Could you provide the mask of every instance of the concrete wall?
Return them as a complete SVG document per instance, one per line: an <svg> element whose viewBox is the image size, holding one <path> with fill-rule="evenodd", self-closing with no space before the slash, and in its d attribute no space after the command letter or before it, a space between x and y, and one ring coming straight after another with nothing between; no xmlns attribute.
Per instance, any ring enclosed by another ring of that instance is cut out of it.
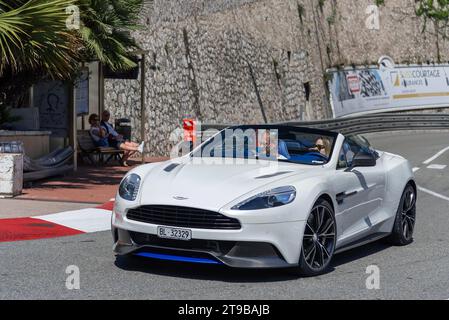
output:
<svg viewBox="0 0 449 320"><path fill-rule="evenodd" d="M23 181L23 154L12 154L0 153L0 198L8 197L12 197L20 194L22 189Z"/></svg>
<svg viewBox="0 0 449 320"><path fill-rule="evenodd" d="M435 35L433 25L428 22L426 32L422 33L424 22L423 18L417 17L414 10L415 6L415 0L384 0L385 4L379 7L380 26L379 30L371 30L366 27L366 21L369 15L365 12L368 6L375 4L374 0L359 0L355 1L345 0L325 0L323 10L317 9L318 22L323 52L326 64L334 66L340 64L350 65L371 64L377 62L379 56L386 55L392 57L396 63L420 63L428 61L437 62L439 53L442 61L447 61L449 57L448 46L449 42Z"/></svg>
<svg viewBox="0 0 449 320"><path fill-rule="evenodd" d="M43 156L48 154L50 151L50 136L51 132L45 131L0 131L0 142L6 142L21 141L26 155L32 159L37 159Z"/></svg>
<svg viewBox="0 0 449 320"><path fill-rule="evenodd" d="M147 69L146 86L147 95L145 129L149 153L154 156L167 155L171 146L167 142L171 132L180 126L182 118L192 116L206 123L260 123L264 121L262 108L269 122L297 119L318 119L329 118L331 114L325 82L325 70L330 66L373 63L382 55L390 55L397 62L419 62L437 59L439 54L447 60L447 43L429 33L421 34L422 20L415 17L413 10L413 0L386 0L385 5L380 7L380 30L368 30L365 25L367 5L374 4L373 0L182 0L157 0L148 2L142 13L143 29L134 34L143 48L149 51L146 62ZM138 80L105 80L105 108L110 109L115 117L131 117L135 141L140 139L140 84Z"/></svg>

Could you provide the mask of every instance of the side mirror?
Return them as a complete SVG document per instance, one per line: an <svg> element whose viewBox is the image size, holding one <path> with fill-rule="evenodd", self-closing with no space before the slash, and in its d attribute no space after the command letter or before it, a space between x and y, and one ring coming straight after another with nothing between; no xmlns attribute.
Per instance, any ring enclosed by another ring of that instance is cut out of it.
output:
<svg viewBox="0 0 449 320"><path fill-rule="evenodd" d="M362 152L360 152L354 156L351 166L346 170L349 171L356 167L371 167L376 166L376 158L374 154Z"/></svg>

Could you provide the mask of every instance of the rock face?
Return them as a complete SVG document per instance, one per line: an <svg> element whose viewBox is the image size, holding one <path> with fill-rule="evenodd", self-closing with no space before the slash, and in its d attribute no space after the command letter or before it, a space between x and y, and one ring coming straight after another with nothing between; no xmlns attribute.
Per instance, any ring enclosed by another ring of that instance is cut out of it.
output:
<svg viewBox="0 0 449 320"><path fill-rule="evenodd" d="M0 197L12 197L20 194L22 190L23 180L23 154L14 154L0 153Z"/></svg>
<svg viewBox="0 0 449 320"><path fill-rule="evenodd" d="M437 45L434 35L427 35L424 40L421 33L422 21L413 15L413 0L385 1L385 5L378 8L380 16L380 30L371 30L366 27L367 9L374 1L332 0L157 0L148 1L142 13L143 28L134 34L143 49L148 51L146 58L146 75L145 138L149 154L155 156L168 155L172 145L168 141L171 133L181 126L182 118L193 117L205 123L260 123L302 119L306 120L329 118L332 114L327 91L325 70L330 66L373 63L382 55L390 55L397 62L418 62L438 57L437 51L447 47L440 39ZM140 140L141 109L139 80L105 80L105 108L109 109L114 117L129 117L132 121L134 140Z"/></svg>

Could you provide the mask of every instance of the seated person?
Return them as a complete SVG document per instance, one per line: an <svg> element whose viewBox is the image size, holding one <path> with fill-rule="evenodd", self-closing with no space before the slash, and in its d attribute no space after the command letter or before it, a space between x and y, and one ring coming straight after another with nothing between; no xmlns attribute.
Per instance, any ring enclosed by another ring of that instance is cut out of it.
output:
<svg viewBox="0 0 449 320"><path fill-rule="evenodd" d="M315 141L315 145L311 148L308 150L312 151L316 151L325 156L328 158L330 154L330 149L331 145L329 139L325 137L320 137Z"/></svg>
<svg viewBox="0 0 449 320"><path fill-rule="evenodd" d="M124 166L128 166L127 161L136 151L143 153L144 141L139 145L135 143L131 143L120 140L115 140L111 143L107 129L100 125L100 120L97 114L92 114L89 118L89 122L91 126L89 133L97 147L113 147L120 150L124 150L124 154L121 163Z"/></svg>
<svg viewBox="0 0 449 320"><path fill-rule="evenodd" d="M107 109L102 112L101 122L100 123L101 127L105 129L108 135L108 139L109 143L110 146L119 149L119 144L122 143L130 147L135 147L135 148L139 147L139 144L133 142L127 141L124 139L123 135L120 135L109 122L110 118L110 113ZM143 145L143 142L140 144Z"/></svg>
<svg viewBox="0 0 449 320"><path fill-rule="evenodd" d="M91 126L89 133L96 147L109 147L108 138L107 132L100 126L100 120L97 114L91 114L88 120L88 121Z"/></svg>
<svg viewBox="0 0 449 320"><path fill-rule="evenodd" d="M287 158L292 161L307 164L322 164L326 163L329 157L330 153L331 144L328 138L324 137L319 137L312 146L310 143L299 141L297 142L304 147L300 148L295 148L290 152L287 147L287 151L291 155ZM279 146L281 153L282 147L281 142ZM292 144L290 141L287 146Z"/></svg>
<svg viewBox="0 0 449 320"><path fill-rule="evenodd" d="M292 154L289 149L289 145L296 144L301 147L302 143L299 141L288 141L288 143L274 135L270 135L270 131L265 130L259 134L257 149L258 158L285 160L290 160L294 162L305 163L314 163L318 164L326 161L330 153L330 141L324 137L319 137L313 146L302 148L299 153L295 153L294 149Z"/></svg>
<svg viewBox="0 0 449 320"><path fill-rule="evenodd" d="M288 159L288 151L285 142L281 140L277 139L277 135L270 135L270 130L265 130L259 135L258 144L256 150L259 158L272 159Z"/></svg>

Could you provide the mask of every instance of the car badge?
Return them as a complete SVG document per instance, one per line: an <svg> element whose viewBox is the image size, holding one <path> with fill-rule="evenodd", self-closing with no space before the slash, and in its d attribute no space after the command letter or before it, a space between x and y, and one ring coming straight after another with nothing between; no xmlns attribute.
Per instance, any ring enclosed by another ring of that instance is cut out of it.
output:
<svg viewBox="0 0 449 320"><path fill-rule="evenodd" d="M172 197L176 200L187 200L188 198L180 196L174 196Z"/></svg>

